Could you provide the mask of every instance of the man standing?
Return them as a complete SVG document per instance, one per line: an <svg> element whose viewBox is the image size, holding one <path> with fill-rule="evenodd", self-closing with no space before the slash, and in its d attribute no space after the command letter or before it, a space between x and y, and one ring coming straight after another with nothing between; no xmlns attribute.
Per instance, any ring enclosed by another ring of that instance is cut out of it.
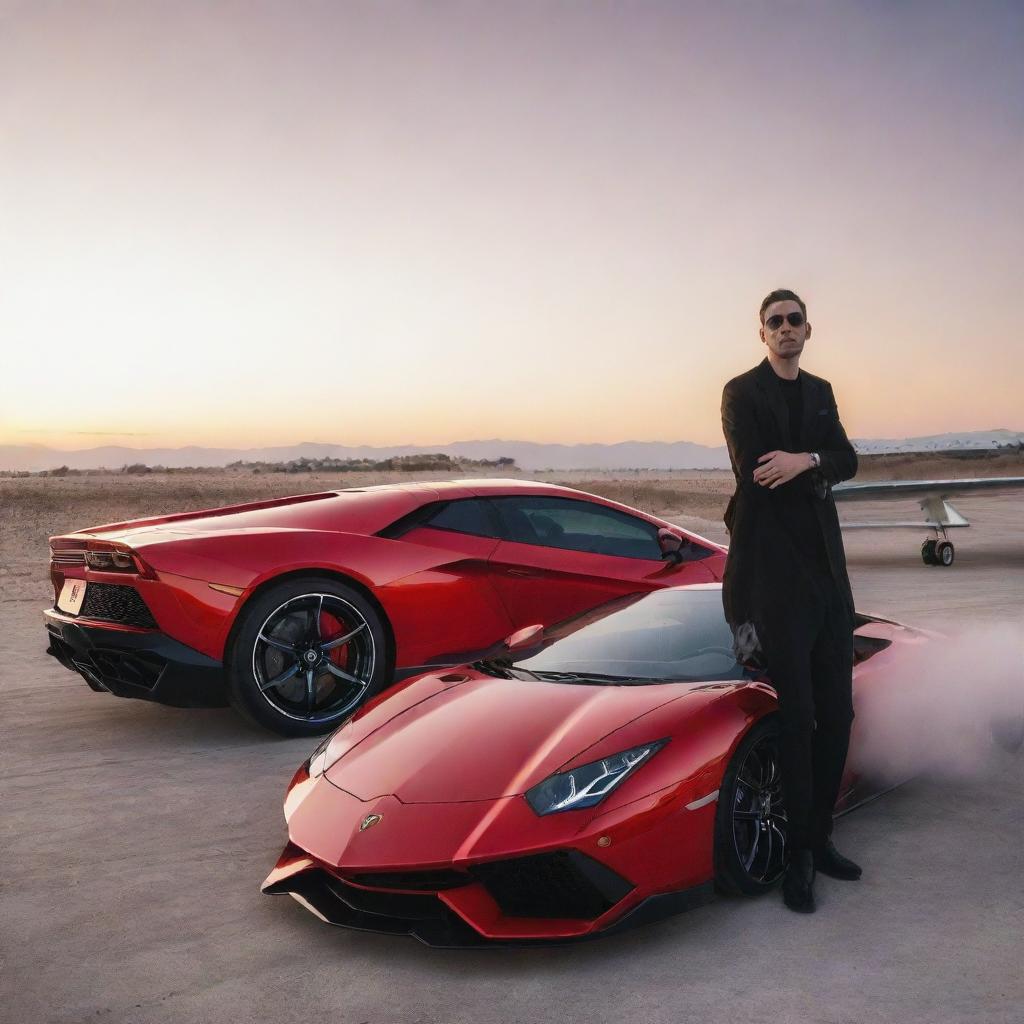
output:
<svg viewBox="0 0 1024 1024"><path fill-rule="evenodd" d="M835 878L858 879L862 869L838 853L831 841L832 817L846 758L852 721L853 601L831 485L856 474L857 456L843 429L830 383L799 369L800 356L811 333L804 302L791 290L776 290L765 297L760 310L760 336L768 351L761 364L727 382L722 395L722 422L737 486L724 517L731 538L723 580L723 608L740 646L755 643L778 696L780 725L779 760L787 814L787 868L782 888L786 906L801 912L814 911L813 881L816 869Z"/></svg>

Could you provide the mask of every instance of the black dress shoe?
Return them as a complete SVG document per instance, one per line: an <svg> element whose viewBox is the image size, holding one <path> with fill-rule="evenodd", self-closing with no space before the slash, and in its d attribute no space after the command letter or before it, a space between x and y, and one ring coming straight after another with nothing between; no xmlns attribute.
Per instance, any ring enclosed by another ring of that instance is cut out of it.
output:
<svg viewBox="0 0 1024 1024"><path fill-rule="evenodd" d="M815 870L813 852L808 849L800 849L793 852L792 856L783 881L782 889L784 902L789 909L803 913L810 913L816 910L813 892L813 885Z"/></svg>
<svg viewBox="0 0 1024 1024"><path fill-rule="evenodd" d="M824 874L837 879L846 880L856 880L860 878L862 873L861 867L851 860L838 853L832 842L828 841L823 847L817 848L814 852L814 864L817 870Z"/></svg>

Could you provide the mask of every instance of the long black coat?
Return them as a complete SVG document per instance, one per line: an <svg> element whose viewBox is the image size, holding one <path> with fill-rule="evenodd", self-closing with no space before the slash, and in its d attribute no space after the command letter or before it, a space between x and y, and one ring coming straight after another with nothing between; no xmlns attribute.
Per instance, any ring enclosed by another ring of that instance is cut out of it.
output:
<svg viewBox="0 0 1024 1024"><path fill-rule="evenodd" d="M723 581L723 601L726 618L734 626L747 621L765 625L791 605L814 594L805 559L793 538L792 503L799 494L810 496L823 537L833 579L844 596L852 614L854 608L837 512L830 486L855 475L858 459L841 423L831 385L824 379L800 370L803 413L800 450L820 453L821 465L772 490L755 482L752 475L760 456L772 450L794 451L791 440L788 407L776 374L766 356L758 366L728 381L722 393L722 423L737 487L723 518L731 536Z"/></svg>

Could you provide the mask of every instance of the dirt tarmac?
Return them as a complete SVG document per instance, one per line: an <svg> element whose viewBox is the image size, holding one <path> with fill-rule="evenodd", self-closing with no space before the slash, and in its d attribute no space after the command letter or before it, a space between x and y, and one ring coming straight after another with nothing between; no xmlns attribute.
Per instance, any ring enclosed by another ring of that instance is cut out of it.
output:
<svg viewBox="0 0 1024 1024"><path fill-rule="evenodd" d="M677 918L601 941L549 949L435 950L408 939L331 929L287 897L264 898L258 888L286 841L280 802L288 779L313 745L309 740L285 741L250 729L229 710L176 710L97 694L44 654L45 540L48 533L97 521L97 500L5 508L0 645L0 850L0 1020L13 1022L331 1022L335 1024L540 1024L544 1022L801 1022L935 1024L948 1021L1017 1024L1024 1018L1021 936L1024 932L1024 756L994 755L983 772L961 779L919 778L838 821L836 843L865 868L857 884L818 877L818 913L807 917L787 912L777 894L754 901L724 898ZM1010 619L1024 628L1024 531L1019 497L978 497L956 503L974 524L958 533L954 568L925 567L918 554L923 531L847 532L844 539L858 608L937 628ZM724 541L722 525L703 508L674 511L679 523ZM859 504L856 518L893 515L893 506Z"/></svg>

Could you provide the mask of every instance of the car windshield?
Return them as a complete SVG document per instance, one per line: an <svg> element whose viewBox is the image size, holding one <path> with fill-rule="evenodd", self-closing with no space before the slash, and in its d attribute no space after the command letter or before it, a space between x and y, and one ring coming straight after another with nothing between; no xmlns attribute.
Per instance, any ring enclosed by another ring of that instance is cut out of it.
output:
<svg viewBox="0 0 1024 1024"><path fill-rule="evenodd" d="M702 682L753 678L750 670L735 659L733 636L723 613L721 590L717 587L683 587L650 592L623 605L622 600L611 603L603 616L600 609L565 624L564 636L557 627L551 631L556 637L540 650L535 647L505 656L502 663L511 676L596 684L607 683ZM578 620L584 624L572 629Z"/></svg>

